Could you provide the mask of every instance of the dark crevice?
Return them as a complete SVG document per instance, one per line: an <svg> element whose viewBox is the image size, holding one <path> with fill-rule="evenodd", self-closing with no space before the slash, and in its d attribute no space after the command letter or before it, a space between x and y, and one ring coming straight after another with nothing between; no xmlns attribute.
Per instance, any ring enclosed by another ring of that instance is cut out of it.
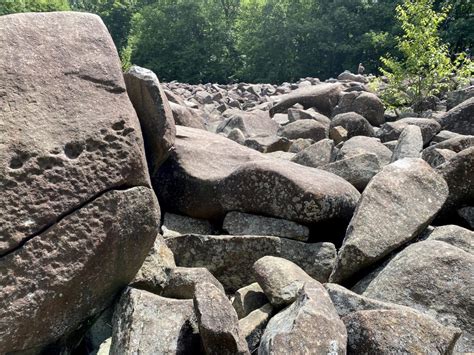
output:
<svg viewBox="0 0 474 355"><path fill-rule="evenodd" d="M34 238L42 234L52 227L60 222L72 214L77 211L101 197L105 194L112 191L125 191L133 188L140 187L144 187L151 188L146 185L125 185L127 184L108 188L97 193L91 197L79 204L69 209L61 214L53 220L41 228L36 232L22 239L18 244L18 245L0 255L0 259L14 253L20 249L28 242Z"/></svg>
<svg viewBox="0 0 474 355"><path fill-rule="evenodd" d="M91 82L95 84L109 92L114 93L120 93L127 92L125 88L121 86L119 86L112 80L106 80L97 78L87 75L81 74L74 72L66 72L65 75L72 75L84 80Z"/></svg>

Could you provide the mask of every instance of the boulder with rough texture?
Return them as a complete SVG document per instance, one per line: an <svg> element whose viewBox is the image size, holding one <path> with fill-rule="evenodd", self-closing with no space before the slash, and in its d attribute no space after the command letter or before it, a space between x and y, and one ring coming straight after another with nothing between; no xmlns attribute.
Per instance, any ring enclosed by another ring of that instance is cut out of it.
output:
<svg viewBox="0 0 474 355"><path fill-rule="evenodd" d="M329 134L329 138L333 140L335 144L339 145L339 143L344 142L348 140L348 132L344 127L340 126L335 126L330 128Z"/></svg>
<svg viewBox="0 0 474 355"><path fill-rule="evenodd" d="M472 296L474 285L473 271L474 259L473 255L444 242L432 240L427 240L410 245L392 259L367 286L362 296L364 296L411 307L435 318L444 325L459 327L464 332L457 347L461 351L473 352L474 346L473 330L474 326L474 300Z"/></svg>
<svg viewBox="0 0 474 355"><path fill-rule="evenodd" d="M270 319L274 312L272 305L268 303L253 311L248 315L244 318L239 320L239 326L242 336L246 339L250 352L252 353L257 350L266 325Z"/></svg>
<svg viewBox="0 0 474 355"><path fill-rule="evenodd" d="M165 240L174 254L177 265L189 267L206 267L223 285L226 290L235 290L250 284L256 281L255 277L251 271L255 261L266 255L282 257L295 263L316 280L326 282L332 269L336 255L335 246L331 243L319 243L309 244L284 238L265 236L215 236L185 235Z"/></svg>
<svg viewBox="0 0 474 355"><path fill-rule="evenodd" d="M203 118L201 113L197 110L189 108L183 105L178 104L170 101L169 105L171 109L176 126L177 125L185 126L205 130L206 128L206 124Z"/></svg>
<svg viewBox="0 0 474 355"><path fill-rule="evenodd" d="M315 168L325 165L332 162L335 158L336 154L336 149L332 140L328 139L323 139L298 153L290 160L296 163L302 165Z"/></svg>
<svg viewBox="0 0 474 355"><path fill-rule="evenodd" d="M349 112L336 115L331 121L330 128L340 126L344 128L348 133L348 139L349 139L355 136L367 136L371 137L375 135L373 128L367 120L362 116L354 112Z"/></svg>
<svg viewBox="0 0 474 355"><path fill-rule="evenodd" d="M366 153L371 153L376 155L378 159L382 166L389 164L391 159L392 151L383 144L377 138L362 136L355 136L345 142L342 147L338 152L336 160L339 160L352 157L353 156Z"/></svg>
<svg viewBox="0 0 474 355"><path fill-rule="evenodd" d="M160 165L168 156L174 144L176 129L173 114L167 98L156 75L150 70L134 65L124 74L125 83L127 88L128 95L138 115L143 134L146 154L148 163L152 174L158 169Z"/></svg>
<svg viewBox="0 0 474 355"><path fill-rule="evenodd" d="M474 97L474 87L472 84L471 86L447 93L447 109L450 110L456 106L469 99Z"/></svg>
<svg viewBox="0 0 474 355"><path fill-rule="evenodd" d="M302 138L305 139L311 139L315 142L319 141L328 137L328 126L324 125L317 121L312 119L302 119L288 124L284 126L279 130L278 134L283 137L293 140Z"/></svg>
<svg viewBox="0 0 474 355"><path fill-rule="evenodd" d="M154 180L154 186L160 202L166 210L204 219L221 218L229 211L238 210L243 212L286 219L302 223L313 223L338 218L348 218L352 213L359 197L358 191L342 179L330 173L305 167L294 163L273 159L218 135L200 130L184 127L177 127L178 131L175 148L170 157L162 166Z"/></svg>
<svg viewBox="0 0 474 355"><path fill-rule="evenodd" d="M344 93L341 97L338 104L333 111L333 115L350 112L355 112L361 115L373 126L379 126L385 123L384 113L385 109L382 102L375 94L367 92L356 92L352 92Z"/></svg>
<svg viewBox="0 0 474 355"><path fill-rule="evenodd" d="M451 131L457 133L465 135L474 135L474 97L471 97L453 108L446 113L441 119L441 124L443 129Z"/></svg>
<svg viewBox="0 0 474 355"><path fill-rule="evenodd" d="M421 154L423 147L423 141L422 137L421 130L418 126L413 125L409 125L403 129L403 130L394 149L391 161L393 162L400 159L407 158L419 158Z"/></svg>
<svg viewBox="0 0 474 355"><path fill-rule="evenodd" d="M2 85L0 97L0 272L2 276L0 291L0 348L2 352L39 351L42 347L75 330L83 322L108 306L117 292L133 278L151 247L158 232L160 215L159 208L150 186L139 121L126 93L120 62L113 42L100 18L91 14L65 12L16 14L0 17L0 81Z"/></svg>
<svg viewBox="0 0 474 355"><path fill-rule="evenodd" d="M436 149L425 149L422 154L422 158L431 166L434 168L436 168L441 165L448 162L448 161L456 156L456 154L454 151L447 149L440 149L434 148Z"/></svg>
<svg viewBox="0 0 474 355"><path fill-rule="evenodd" d="M114 314L112 343L110 354L196 354L195 350L200 348L201 344L198 332L198 327L192 300L177 300L166 298L144 291L131 288L127 288L119 300Z"/></svg>
<svg viewBox="0 0 474 355"><path fill-rule="evenodd" d="M164 237L167 238L171 236L174 236L186 234L214 234L215 230L213 226L208 220L189 217L175 214L171 213L165 213L162 226Z"/></svg>
<svg viewBox="0 0 474 355"><path fill-rule="evenodd" d="M342 282L378 261L400 246L416 237L431 221L444 204L448 195L448 187L443 178L439 175L423 160L406 158L386 166L380 173L375 176L364 191L355 213L347 229L346 235L342 246L338 253L337 263L331 277L332 282Z"/></svg>
<svg viewBox="0 0 474 355"><path fill-rule="evenodd" d="M237 314L239 319L246 317L250 313L255 310L263 306L268 303L268 299L259 284L255 282L255 283L249 285L241 288L236 291L234 297L232 304Z"/></svg>
<svg viewBox="0 0 474 355"><path fill-rule="evenodd" d="M427 118L413 118L409 117L398 120L394 122L388 122L381 126L376 135L382 142L386 142L394 140L398 140L400 135L406 126L411 125L415 125L420 127L422 133L423 141L424 145L428 144L435 135L441 130L441 126L436 120Z"/></svg>
<svg viewBox="0 0 474 355"><path fill-rule="evenodd" d="M342 319L347 327L348 343L348 353L357 354L452 354L455 344L461 333L458 329L447 328L428 316L415 312L396 310L371 310L352 313Z"/></svg>
<svg viewBox="0 0 474 355"><path fill-rule="evenodd" d="M344 324L339 317L324 287L316 281L305 283L294 303L273 317L269 322L262 337L258 354L346 354L347 334Z"/></svg>
<svg viewBox="0 0 474 355"><path fill-rule="evenodd" d="M455 225L446 225L434 228L434 230L429 233L427 240L435 240L444 242L450 244L459 248L469 253L474 254L474 232L465 228Z"/></svg>
<svg viewBox="0 0 474 355"><path fill-rule="evenodd" d="M198 322L199 327L199 331L206 354L213 355L218 355L250 354L245 339L241 334L237 315L225 293L210 283L197 283L193 301Z"/></svg>
<svg viewBox="0 0 474 355"><path fill-rule="evenodd" d="M292 143L290 140L284 137L274 136L256 136L258 137L247 138L243 143L245 146L263 153L267 153L277 151L288 151Z"/></svg>
<svg viewBox="0 0 474 355"><path fill-rule="evenodd" d="M307 119L312 119L328 127L329 127L330 123L330 119L327 117L313 110L288 109L288 118L289 122L293 122L298 120Z"/></svg>
<svg viewBox="0 0 474 355"><path fill-rule="evenodd" d="M232 109L226 112L227 118L219 125L216 132L219 133L223 132L223 133L227 134L231 131L236 128L240 129L246 138L260 136L275 136L277 133L280 126L278 123L271 119L267 111L256 110L249 112Z"/></svg>
<svg viewBox="0 0 474 355"><path fill-rule="evenodd" d="M294 222L286 220L249 214L234 211L226 214L223 224L223 229L232 235L251 235L274 236L298 240L304 241L308 239L309 235L309 228Z"/></svg>
<svg viewBox="0 0 474 355"><path fill-rule="evenodd" d="M368 83L368 79L364 76L359 74L350 73L352 72L346 70L337 77L338 80L345 81L353 81L363 83Z"/></svg>

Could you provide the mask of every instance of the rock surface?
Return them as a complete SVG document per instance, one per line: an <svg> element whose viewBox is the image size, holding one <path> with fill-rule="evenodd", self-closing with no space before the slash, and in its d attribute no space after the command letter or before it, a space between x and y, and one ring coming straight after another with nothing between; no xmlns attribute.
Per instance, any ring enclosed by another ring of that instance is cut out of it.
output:
<svg viewBox="0 0 474 355"><path fill-rule="evenodd" d="M473 118L474 114L474 97L471 97L453 108L449 111L441 118L442 128L453 132L462 134L467 135L474 135L474 122Z"/></svg>
<svg viewBox="0 0 474 355"><path fill-rule="evenodd" d="M421 128L423 140L424 145L428 144L435 135L441 130L441 126L437 121L433 119L423 118L414 118L410 117L398 120L394 122L388 122L381 126L380 129L377 133L377 137L381 139L382 142L385 142L393 140L397 140L404 129L406 127L409 125L415 125Z"/></svg>
<svg viewBox="0 0 474 355"><path fill-rule="evenodd" d="M345 142L342 147L339 151L337 155L337 160L339 160L352 157L353 156L366 153L371 153L376 155L382 166L384 166L390 163L392 154L392 151L383 144L377 138L362 136L353 137Z"/></svg>
<svg viewBox="0 0 474 355"><path fill-rule="evenodd" d="M337 150L335 149L333 140L328 139L323 139L296 154L291 160L291 161L301 165L317 168L324 165L331 163L335 158Z"/></svg>
<svg viewBox="0 0 474 355"><path fill-rule="evenodd" d="M421 154L423 147L423 141L422 137L421 130L418 126L413 125L409 125L403 129L403 130L394 149L391 161L393 162L405 158L419 158Z"/></svg>
<svg viewBox="0 0 474 355"><path fill-rule="evenodd" d="M263 306L268 303L268 299L259 284L255 282L255 283L249 285L239 289L235 293L234 298L232 304L240 320L255 310Z"/></svg>
<svg viewBox="0 0 474 355"><path fill-rule="evenodd" d="M267 324L274 312L273 307L268 303L253 311L243 319L239 320L239 326L242 336L246 339L250 352L253 353L257 350L262 336L265 328Z"/></svg>
<svg viewBox="0 0 474 355"><path fill-rule="evenodd" d="M347 113L339 114L334 117L331 121L330 128L341 126L347 131L347 138L349 139L355 136L367 136L371 137L374 136L374 132L373 128L367 120L362 116L354 112L349 112Z"/></svg>

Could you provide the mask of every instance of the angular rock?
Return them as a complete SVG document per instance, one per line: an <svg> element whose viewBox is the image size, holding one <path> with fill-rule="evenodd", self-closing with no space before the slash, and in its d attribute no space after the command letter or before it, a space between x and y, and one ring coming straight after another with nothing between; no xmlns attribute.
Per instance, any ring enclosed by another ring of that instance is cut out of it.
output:
<svg viewBox="0 0 474 355"><path fill-rule="evenodd" d="M447 149L440 149L434 148L436 149L425 149L422 154L422 157L431 167L436 168L441 165L448 162L448 161L456 156L456 154L454 151Z"/></svg>
<svg viewBox="0 0 474 355"><path fill-rule="evenodd" d="M474 135L457 135L457 136L445 140L436 144L435 144L428 147L423 151L427 151L431 149L447 149L453 151L457 153L461 152L461 151L474 146Z"/></svg>
<svg viewBox="0 0 474 355"><path fill-rule="evenodd" d="M323 286L317 282L313 281L305 284L294 303L273 317L269 322L262 337L258 354L346 354L347 334L344 324L339 317L333 305L329 296Z"/></svg>
<svg viewBox="0 0 474 355"><path fill-rule="evenodd" d="M148 163L152 174L158 169L160 165L169 155L170 150L173 148L176 132L175 123L172 111L167 98L156 75L150 70L134 65L124 74L124 76L127 92L139 118L143 134L146 154Z"/></svg>
<svg viewBox="0 0 474 355"><path fill-rule="evenodd" d="M380 260L394 250L417 236L432 220L443 205L448 195L448 188L446 182L424 160L406 158L384 167L381 172L374 177L363 193L360 202L348 227L342 247L339 251L336 265L331 277L332 282L346 281L360 271Z"/></svg>
<svg viewBox="0 0 474 355"><path fill-rule="evenodd" d="M201 345L198 330L197 320L194 312L193 301L189 300L177 300L161 297L148 292L131 288L127 288L121 297L114 314L113 334L110 354L195 354Z"/></svg>
<svg viewBox="0 0 474 355"><path fill-rule="evenodd" d="M368 79L364 76L359 74L354 74L349 71L346 70L337 77L338 81L339 80L345 81L344 80L348 81L352 81L364 83L368 83Z"/></svg>
<svg viewBox="0 0 474 355"><path fill-rule="evenodd" d="M263 153L266 153L276 151L288 151L292 143L290 140L284 137L274 136L259 136L246 139L243 144L248 147Z"/></svg>
<svg viewBox="0 0 474 355"><path fill-rule="evenodd" d="M474 97L474 87L472 84L471 86L458 90L450 92L447 93L447 109L450 110L470 98Z"/></svg>
<svg viewBox="0 0 474 355"><path fill-rule="evenodd" d="M242 336L239 327L237 315L230 302L227 298L226 294L212 284L206 283L201 283L196 285L195 295L193 300L199 327L199 331L206 354L250 354L245 340Z"/></svg>
<svg viewBox="0 0 474 355"><path fill-rule="evenodd" d="M474 135L474 97L471 97L453 108L446 113L441 119L441 125L443 129L451 131L457 133L465 135Z"/></svg>
<svg viewBox="0 0 474 355"><path fill-rule="evenodd" d="M467 207L459 208L457 212L460 217L464 220L471 229L474 229L474 206L465 206Z"/></svg>
<svg viewBox="0 0 474 355"><path fill-rule="evenodd" d="M310 139L298 138L300 139L292 140L292 144L289 149L289 152L296 154L314 144L315 143L314 140Z"/></svg>
<svg viewBox="0 0 474 355"><path fill-rule="evenodd" d="M303 119L290 123L285 126L281 128L278 134L283 137L294 140L300 138L311 139L315 142L319 141L328 137L328 127L322 124L317 121L310 119Z"/></svg>
<svg viewBox="0 0 474 355"><path fill-rule="evenodd" d="M432 139L432 143L439 143L449 139L458 137L461 136L457 133L452 132L447 130L442 130Z"/></svg>
<svg viewBox="0 0 474 355"><path fill-rule="evenodd" d="M463 250L469 253L474 254L474 232L456 225L447 225L443 226L437 227L429 234L427 240L435 240L444 242L450 244Z"/></svg>
<svg viewBox="0 0 474 355"><path fill-rule="evenodd" d="M329 118L313 110L288 109L288 116L289 122L293 122L298 120L307 119L312 119L328 127L330 123L331 122Z"/></svg>
<svg viewBox="0 0 474 355"><path fill-rule="evenodd" d="M327 164L331 162L335 159L336 154L336 150L334 146L334 142L329 139L323 139L298 153L290 160L296 163L302 165L316 168Z"/></svg>
<svg viewBox="0 0 474 355"><path fill-rule="evenodd" d="M261 214L303 223L314 223L335 218L346 218L351 215L359 197L358 191L342 179L330 173L271 158L217 135L200 130L184 127L178 127L178 133L175 148L171 156L162 166L154 181L154 186L160 202L166 210L204 219L223 218L226 212L237 210L248 213Z"/></svg>
<svg viewBox="0 0 474 355"><path fill-rule="evenodd" d="M234 298L232 304L240 320L255 310L263 306L268 303L268 299L262 289L257 282L249 285L239 289L235 293Z"/></svg>
<svg viewBox="0 0 474 355"><path fill-rule="evenodd" d="M308 244L283 238L267 236L213 236L187 235L167 239L167 243L174 254L177 265L189 267L206 267L222 284L226 290L235 290L257 281L251 271L255 261L266 255L282 257L293 262L298 265L313 278L325 283L332 269L336 254L334 245L330 243L322 243Z"/></svg>
<svg viewBox="0 0 474 355"><path fill-rule="evenodd" d="M251 235L274 236L298 240L305 241L309 238L309 231L308 227L299 224L291 221L268 217L253 215L234 211L226 214L223 224L223 229L232 235Z"/></svg>
<svg viewBox="0 0 474 355"><path fill-rule="evenodd" d="M185 126L205 130L206 128L206 124L200 112L196 110L187 107L170 101L169 105L171 109L176 126L177 125Z"/></svg>
<svg viewBox="0 0 474 355"><path fill-rule="evenodd" d="M164 215L164 218L162 228L164 233L164 237L167 238L173 236L181 235L186 234L214 234L215 230L213 226L208 220L189 217L166 212Z"/></svg>
<svg viewBox="0 0 474 355"><path fill-rule="evenodd" d="M421 152L423 148L423 141L422 137L421 130L418 126L413 125L409 125L403 129L403 130L394 149L391 161L392 162L405 158L418 158L421 156Z"/></svg>
<svg viewBox="0 0 474 355"><path fill-rule="evenodd" d="M347 113L339 114L334 117L331 122L330 127L331 128L339 126L343 127L348 133L347 134L348 139L349 139L355 136L367 136L371 137L375 135L373 128L367 120L362 116L354 112L349 112Z"/></svg>
<svg viewBox="0 0 474 355"><path fill-rule="evenodd" d="M175 267L167 270L167 281L161 293L162 296L170 298L183 299L193 299L196 285L200 283L207 283L212 284L217 288L224 292L224 289L217 279L205 268L193 268Z"/></svg>
<svg viewBox="0 0 474 355"><path fill-rule="evenodd" d="M387 265L369 284L365 290L364 296L411 307L433 317L441 323L447 326L453 326L461 328L464 332L457 347L459 351L470 352L474 347L474 338L472 332L474 328L474 312L470 311L474 308L474 301L472 297L472 290L474 286L473 272L474 256L456 247L440 241L429 240L420 242L410 245L392 259Z"/></svg>
<svg viewBox="0 0 474 355"><path fill-rule="evenodd" d="M389 164L392 156L392 151L383 144L377 138L362 136L356 136L346 141L342 147L339 151L337 155L337 160L339 160L352 157L353 156L365 153L372 153L376 155L382 166Z"/></svg>
<svg viewBox="0 0 474 355"><path fill-rule="evenodd" d="M275 114L272 119L276 122L281 125L285 125L289 123L290 121L288 115L289 114L279 113L277 114Z"/></svg>
<svg viewBox="0 0 474 355"><path fill-rule="evenodd" d="M238 143L243 145L246 139L245 136L242 131L238 128L234 128L227 134L227 138L232 140Z"/></svg>
<svg viewBox="0 0 474 355"><path fill-rule="evenodd" d="M228 118L219 125L216 132L218 133L222 132L228 134L231 130L236 128L240 129L246 138L260 136L272 136L276 135L280 126L278 123L271 119L267 111L257 110L249 112L232 109L229 112L225 111Z"/></svg>
<svg viewBox="0 0 474 355"><path fill-rule="evenodd" d="M268 303L253 311L248 315L244 318L239 320L239 326L242 336L246 339L249 349L251 353L255 352L258 348L261 338L264 332L265 327L273 314L273 307Z"/></svg>
<svg viewBox="0 0 474 355"><path fill-rule="evenodd" d="M344 127L340 126L334 126L336 127L331 127L329 133L329 138L333 140L338 146L339 148L339 144L348 140L348 132Z"/></svg>
<svg viewBox="0 0 474 355"><path fill-rule="evenodd" d="M374 94L367 92L356 92L352 92L344 93L341 97L338 104L333 111L333 115L350 112L355 112L363 116L372 126L379 126L385 123L384 113L385 109L381 100Z"/></svg>
<svg viewBox="0 0 474 355"><path fill-rule="evenodd" d="M348 352L355 354L419 354L423 353L430 354L451 354L460 335L460 330L445 327L433 319L425 315L415 312L395 310L371 310L352 313L342 319L347 327L348 343Z"/></svg>
<svg viewBox="0 0 474 355"><path fill-rule="evenodd" d="M419 126L422 132L423 142L424 145L428 144L435 135L441 130L441 126L436 120L427 118L410 118L404 118L394 122L388 122L382 125L377 133L377 137L381 139L382 142L385 142L394 140L398 140L399 137L404 128L409 125L414 125Z"/></svg>

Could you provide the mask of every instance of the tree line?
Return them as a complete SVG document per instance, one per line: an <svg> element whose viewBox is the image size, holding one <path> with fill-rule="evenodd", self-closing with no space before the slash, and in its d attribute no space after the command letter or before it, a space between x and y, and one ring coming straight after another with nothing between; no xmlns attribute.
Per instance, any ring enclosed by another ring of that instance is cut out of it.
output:
<svg viewBox="0 0 474 355"><path fill-rule="evenodd" d="M189 83L212 82L224 83L234 81L281 83L308 76L324 79L335 76L346 69L356 71L359 63L363 63L367 72L378 74L382 56L394 58L403 55L396 43L403 30L396 20L396 8L402 1L398 0L54 0L14 0L0 3L0 15L14 12L66 10L85 11L100 15L112 35L125 67L135 64L151 69L164 81L176 80ZM474 5L472 0L433 0L434 9L441 9L449 3L449 11L440 25L440 34L451 55L462 52L469 54L474 42ZM410 0L415 3L420 0Z"/></svg>

